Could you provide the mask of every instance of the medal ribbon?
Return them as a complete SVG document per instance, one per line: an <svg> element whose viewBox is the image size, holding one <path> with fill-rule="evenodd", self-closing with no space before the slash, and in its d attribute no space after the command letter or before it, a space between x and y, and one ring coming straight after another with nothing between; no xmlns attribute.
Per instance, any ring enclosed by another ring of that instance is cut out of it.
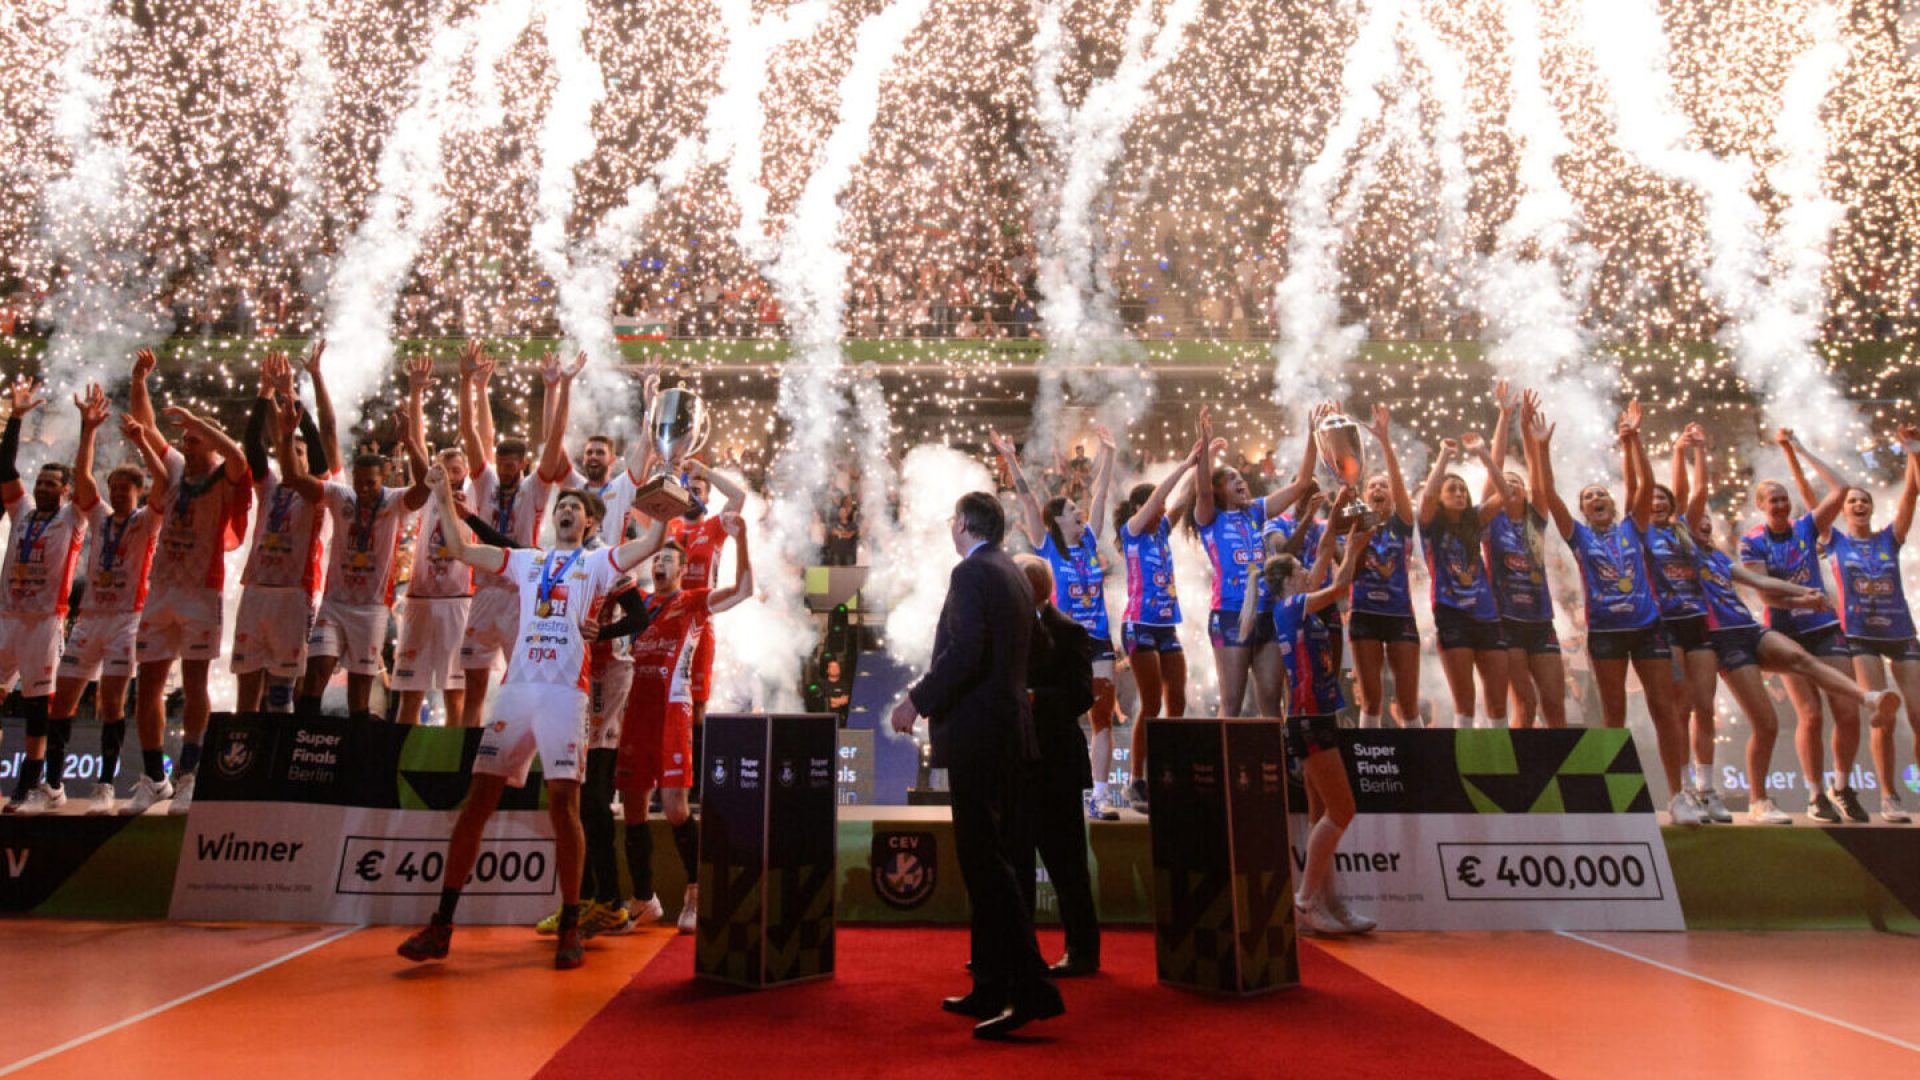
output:
<svg viewBox="0 0 1920 1080"><path fill-rule="evenodd" d="M110 572L117 563L118 548L126 530L130 526L133 515L130 513L115 529L114 519L110 514L102 524L99 564L101 572Z"/></svg>
<svg viewBox="0 0 1920 1080"><path fill-rule="evenodd" d="M512 488L500 487L496 493L496 508L495 529L501 533L509 535L513 516L513 506L518 490L517 482Z"/></svg>
<svg viewBox="0 0 1920 1080"><path fill-rule="evenodd" d="M559 564L556 571L554 560L556 552L548 552L543 559L542 572L538 590L538 599L543 610L551 611L550 596L553 586L563 578L583 553L584 549L576 548L569 553L565 561Z"/></svg>
<svg viewBox="0 0 1920 1080"><path fill-rule="evenodd" d="M366 500L356 497L355 512L350 537L351 549L357 552L366 552L371 550L376 518L383 507L387 492L382 488L369 507Z"/></svg>
<svg viewBox="0 0 1920 1080"><path fill-rule="evenodd" d="M42 514L39 510L30 513L22 528L22 535L18 556L19 564L25 564L30 561L32 552L40 537L51 524L56 514Z"/></svg>

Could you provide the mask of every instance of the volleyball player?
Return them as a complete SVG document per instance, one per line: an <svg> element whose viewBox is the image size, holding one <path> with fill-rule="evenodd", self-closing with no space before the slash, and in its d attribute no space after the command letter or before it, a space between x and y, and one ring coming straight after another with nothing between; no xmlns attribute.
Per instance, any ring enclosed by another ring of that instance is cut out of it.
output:
<svg viewBox="0 0 1920 1080"><path fill-rule="evenodd" d="M1147 726L1154 717L1184 717L1186 702L1187 660L1177 633L1181 617L1166 508L1172 492L1197 467L1206 454L1210 435L1200 433L1189 455L1156 484L1137 484L1116 511L1114 521L1127 571L1128 591L1122 626L1122 642L1139 692L1140 712L1134 723L1131 744L1129 800L1135 809L1146 812L1149 806L1146 766Z"/></svg>
<svg viewBox="0 0 1920 1080"><path fill-rule="evenodd" d="M706 632L711 616L728 610L753 593L752 571L744 523L736 513L721 515L720 525L736 543L734 584L723 589L685 588L686 552L673 541L661 547L652 564L652 592L647 601L650 620L644 632L633 640L633 682L623 723L615 778L627 816L629 868L635 879L635 894L643 904L654 899L651 878L651 840L646 817L654 789L658 790L688 882L676 925L683 934L695 930L698 906L698 832L691 815L689 796L696 768L692 755L693 710L692 679L698 638Z"/></svg>
<svg viewBox="0 0 1920 1080"><path fill-rule="evenodd" d="M99 387L91 386L86 397L75 396L83 419L76 467L52 461L42 466L29 493L17 470L17 454L23 417L46 404L37 381L25 376L8 388L11 408L0 441L0 499L12 529L0 570L5 592L0 595L0 693L17 682L27 737L26 753L7 812L34 814L57 809L65 803L64 766L70 722L54 726L49 709L61 648L72 578L87 530L88 513L99 501L90 478L95 432L107 413ZM89 478L84 490L75 487L76 468L86 470Z"/></svg>
<svg viewBox="0 0 1920 1080"><path fill-rule="evenodd" d="M418 514L406 592L397 609L398 631L391 688L399 697L397 715L412 723L420 716L427 691L441 692L443 722L450 726L464 723L465 673L458 660L473 594L473 569L454 557L444 535L452 525L443 521L431 496ZM432 359L423 353L412 358L407 365L408 392L407 441L425 452L424 393L433 384ZM469 507L469 458L461 447L439 449L436 460L447 476L457 507ZM470 342L462 354L462 369L469 364L491 373L492 361ZM466 394L464 370L460 394Z"/></svg>
<svg viewBox="0 0 1920 1080"><path fill-rule="evenodd" d="M1554 488L1550 446L1554 430L1541 411L1537 394L1529 390L1522 403L1522 423L1532 491L1572 551L1581 571L1592 668L1607 728L1626 726L1626 674L1630 664L1642 685L1671 796L1669 810L1675 824L1699 824L1709 821L1696 802L1684 796L1683 766L1687 756L1685 735L1674 712L1671 649L1661 622L1648 571L1644 535L1651 518L1653 487L1650 462L1638 431L1642 413L1637 401L1631 402L1619 421L1618 432L1628 468L1639 472L1628 487L1635 497L1623 516L1605 484L1588 484L1579 491L1578 502L1582 519L1577 522Z"/></svg>
<svg viewBox="0 0 1920 1080"><path fill-rule="evenodd" d="M1362 728L1382 728L1386 709L1384 672L1391 669L1399 723L1411 726L1419 725L1420 634L1412 610L1408 565L1416 513L1391 438L1391 415L1386 405L1374 405L1369 431L1381 448L1385 470L1366 479L1361 498L1380 523L1371 533L1348 595L1349 640L1353 651L1355 682Z"/></svg>
<svg viewBox="0 0 1920 1080"><path fill-rule="evenodd" d="M1671 487L1655 484L1646 538L1651 576L1662 619L1674 651L1674 708L1680 728L1687 733L1691 761L1682 795L1696 804L1699 811L1715 822L1732 822L1732 817L1714 787L1712 779L1716 725L1715 694L1719 660L1708 637L1709 620L1690 528L1682 513L1688 501L1689 483L1685 455L1696 446L1704 447L1704 430L1691 423L1674 442Z"/></svg>
<svg viewBox="0 0 1920 1080"><path fill-rule="evenodd" d="M583 546L590 520L605 512L592 494L568 489L555 501L553 549L525 548L510 550L470 542L457 524L444 530L452 555L483 573L498 575L511 583L516 598L518 626L512 656L474 761L468 796L454 828L447 855L446 882L465 883L477 860L482 833L506 786L523 785L536 751L540 756L555 839L555 870L563 899L555 957L556 969L577 968L585 959L578 918L584 844L578 807L586 736L588 642L582 628L614 581L648 554L657 537L588 553ZM415 962L447 956L460 885L445 887L431 922L401 943L398 954ZM427 473L443 522L458 515L444 469L436 467Z"/></svg>
<svg viewBox="0 0 1920 1080"><path fill-rule="evenodd" d="M1764 519L1741 537L1739 559L1748 570L1825 592L1818 545L1840 513L1849 487L1830 467L1800 446L1792 431L1782 428L1775 434L1808 510L1796 519L1786 487L1775 481L1763 481L1754 488L1754 500ZM1830 825L1845 819L1861 824L1870 820L1848 780L1860 743L1860 714L1830 693L1824 695L1805 677L1789 674L1782 677L1798 720L1795 741L1808 793L1809 818ZM1821 663L1848 677L1853 675L1849 646L1837 616L1830 607L1805 612L1769 607L1765 615L1766 626L1786 634ZM1834 783L1824 783L1826 771L1821 740L1823 699L1832 716L1831 743ZM1816 500L1800 464L1802 455L1813 464L1827 485L1827 492Z"/></svg>
<svg viewBox="0 0 1920 1080"><path fill-rule="evenodd" d="M1491 450L1492 466L1486 485L1504 485L1501 511L1486 523L1484 541L1488 570L1508 651L1508 682L1511 701L1510 726L1531 729L1537 719L1548 728L1565 727L1566 673L1556 629L1544 549L1547 522L1530 500L1526 478L1505 468L1513 415L1518 405L1505 380L1498 380L1494 391L1499 413Z"/></svg>
<svg viewBox="0 0 1920 1080"><path fill-rule="evenodd" d="M251 474L242 449L219 425L180 406L168 406L164 413L181 432L178 446L154 446L165 464L164 506L159 507L162 522L136 642L137 674L136 720L144 751L159 751L164 733L166 687L175 661L179 661L185 702L183 745L173 771L169 814L185 814L190 808L195 774L210 713L208 679L212 661L219 655L227 553L239 545L251 503ZM152 352L144 349L137 355L130 385L130 410L148 439L159 442L146 381L156 363ZM128 812L142 812L144 792L137 792Z"/></svg>
<svg viewBox="0 0 1920 1080"><path fill-rule="evenodd" d="M690 458L676 465L694 502L684 515L669 522L667 537L682 547L684 556L683 588L706 589L716 585L717 566L730 535L720 517L737 512L744 506L745 492L737 483L698 460ZM695 725L703 724L711 694L716 637L710 625L696 642L690 687ZM718 489L724 498L717 514L709 514L708 501L712 491Z"/></svg>
<svg viewBox="0 0 1920 1080"><path fill-rule="evenodd" d="M1089 632L1092 647L1094 703L1089 713L1092 732L1090 747L1092 790L1085 795L1084 808L1089 819L1111 821L1120 818L1110 794L1114 713L1116 708L1115 658L1104 588L1108 565L1100 550L1100 531L1104 528L1115 446L1106 428L1096 425L1095 433L1100 445L1093 468L1091 507L1085 510L1065 494L1052 497L1043 506L1023 476L1012 443L1003 436L995 436L996 447L1016 475L1016 488L1023 512L1024 531L1036 555L1047 561L1054 582L1054 606Z"/></svg>
<svg viewBox="0 0 1920 1080"><path fill-rule="evenodd" d="M1448 469L1459 453L1477 456L1491 477L1497 469L1482 438L1471 433L1458 440L1444 439L1423 489L1416 519L1431 577L1431 600L1442 666L1453 699L1455 728L1476 727L1474 691L1477 672L1488 727L1505 727L1508 690L1508 648L1482 548L1482 538L1488 523L1504 509L1504 489L1495 484L1476 508L1465 479Z"/></svg>
<svg viewBox="0 0 1920 1080"><path fill-rule="evenodd" d="M1899 431L1907 456L1904 480L1891 522L1876 531L1871 524L1874 505L1871 494L1857 487L1847 490L1839 519L1824 539L1841 600L1840 613L1858 685L1866 691L1886 690L1888 668L1904 702L1915 751L1920 758L1920 719L1916 719L1913 702L1920 701L1920 650L1900 568L1900 553L1911 527L1920 490L1920 428L1903 424ZM1890 823L1907 823L1911 817L1899 800L1896 755L1897 716L1875 717L1870 732L1870 750L1880 782L1880 817Z"/></svg>

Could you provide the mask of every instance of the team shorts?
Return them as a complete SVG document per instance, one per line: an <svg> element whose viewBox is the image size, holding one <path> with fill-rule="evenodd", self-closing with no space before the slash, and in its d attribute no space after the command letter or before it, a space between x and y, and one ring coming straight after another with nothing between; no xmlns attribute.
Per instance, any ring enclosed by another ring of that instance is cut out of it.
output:
<svg viewBox="0 0 1920 1080"><path fill-rule="evenodd" d="M619 749L626 706L632 685L634 666L631 660L606 662L590 679L589 704L590 730L589 749Z"/></svg>
<svg viewBox="0 0 1920 1080"><path fill-rule="evenodd" d="M545 781L580 781L584 772L587 694L573 687L531 683L506 683L497 688L489 703L489 712L473 766L473 773L505 777L510 786L523 787L537 751Z"/></svg>
<svg viewBox="0 0 1920 1080"><path fill-rule="evenodd" d="M230 668L236 675L264 671L277 678L293 678L304 672L313 614L312 600L302 589L265 586L245 586L236 615Z"/></svg>
<svg viewBox="0 0 1920 1080"><path fill-rule="evenodd" d="M1554 624L1549 621L1538 622L1504 618L1502 622L1502 633L1508 648L1522 650L1528 655L1558 655L1561 650Z"/></svg>
<svg viewBox="0 0 1920 1080"><path fill-rule="evenodd" d="M459 652L461 665L466 670L498 669L507 655L517 645L520 613L518 592L496 588L476 589L472 599Z"/></svg>
<svg viewBox="0 0 1920 1080"><path fill-rule="evenodd" d="M1137 652L1148 651L1159 653L1174 653L1184 651L1177 634L1178 626L1148 624L1132 622L1122 622L1122 646L1129 656Z"/></svg>
<svg viewBox="0 0 1920 1080"><path fill-rule="evenodd" d="M1877 656L1891 661L1920 660L1920 639L1910 637L1903 639L1873 639L1850 636L1847 640L1853 656Z"/></svg>
<svg viewBox="0 0 1920 1080"><path fill-rule="evenodd" d="M1401 643L1418 643L1420 639L1417 623L1412 615L1391 615L1360 611L1349 612L1348 631L1350 641L1376 641L1388 644Z"/></svg>
<svg viewBox="0 0 1920 1080"><path fill-rule="evenodd" d="M1290 715L1285 722L1285 747L1287 755L1295 762L1301 762L1316 754L1324 752L1338 752L1340 745L1338 718L1332 714Z"/></svg>
<svg viewBox="0 0 1920 1080"><path fill-rule="evenodd" d="M21 615L0 613L0 694L18 678L20 696L31 698L49 696L53 691L56 669L60 661L63 629L61 619L52 615Z"/></svg>
<svg viewBox="0 0 1920 1080"><path fill-rule="evenodd" d="M409 597L402 599L398 610L399 633L391 688L396 691L464 690L464 669L456 663L469 612L470 599L466 597Z"/></svg>
<svg viewBox="0 0 1920 1080"><path fill-rule="evenodd" d="M710 700L712 681L712 672L715 656L715 637L714 628L710 620L698 635L691 671L690 695L694 703L703 706Z"/></svg>
<svg viewBox="0 0 1920 1080"><path fill-rule="evenodd" d="M1683 650L1705 649L1709 647L1707 617L1703 614L1674 619L1662 619L1664 627L1672 645Z"/></svg>
<svg viewBox="0 0 1920 1080"><path fill-rule="evenodd" d="M1256 619L1251 638L1243 641L1239 635L1240 612L1216 609L1211 612L1209 619L1209 638L1213 648L1258 648L1274 641L1271 616L1264 612Z"/></svg>
<svg viewBox="0 0 1920 1080"><path fill-rule="evenodd" d="M1760 643L1766 634L1775 632L1766 627L1757 624L1736 627L1716 629L1709 631L1709 641L1716 654L1720 669L1726 673L1759 664Z"/></svg>
<svg viewBox="0 0 1920 1080"><path fill-rule="evenodd" d="M1468 649L1478 651L1505 650L1508 646L1502 632L1501 620L1480 620L1456 608L1435 604L1432 611L1441 650Z"/></svg>
<svg viewBox="0 0 1920 1080"><path fill-rule="evenodd" d="M1671 659L1671 647L1661 623L1657 620L1644 627L1628 630L1590 630L1588 636L1588 649L1593 660Z"/></svg>
<svg viewBox="0 0 1920 1080"><path fill-rule="evenodd" d="M386 643L389 610L384 604L354 605L323 599L308 642L309 656L336 658L349 674L361 676L378 676L383 672L382 651Z"/></svg>
<svg viewBox="0 0 1920 1080"><path fill-rule="evenodd" d="M657 680L637 679L631 690L616 765L616 784L620 791L635 791L648 788L692 788L694 763L692 706L690 702L668 702L667 686Z"/></svg>
<svg viewBox="0 0 1920 1080"><path fill-rule="evenodd" d="M60 660L58 676L89 682L102 677L129 678L134 672L135 651L141 615L138 611L83 613L75 621Z"/></svg>
<svg viewBox="0 0 1920 1080"><path fill-rule="evenodd" d="M218 657L223 617L223 605L221 589L164 587L149 594L136 637L136 659L139 664L174 660L193 661L212 661Z"/></svg>
<svg viewBox="0 0 1920 1080"><path fill-rule="evenodd" d="M1847 637L1839 624L1835 623L1813 630L1799 633L1787 632L1787 636L1811 655L1817 658L1827 658L1832 657L1845 658L1851 655Z"/></svg>

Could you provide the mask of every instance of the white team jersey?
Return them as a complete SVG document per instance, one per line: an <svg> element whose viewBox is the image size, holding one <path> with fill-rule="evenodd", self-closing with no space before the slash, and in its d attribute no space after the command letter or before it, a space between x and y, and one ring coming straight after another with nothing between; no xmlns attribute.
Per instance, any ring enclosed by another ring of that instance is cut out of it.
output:
<svg viewBox="0 0 1920 1080"><path fill-rule="evenodd" d="M515 488L502 492L495 466L488 465L472 477L468 504L469 510L510 539L514 544L530 548L535 544L552 487L551 483L540 478L536 469L523 474ZM481 588L509 588L502 575L476 575L476 585Z"/></svg>
<svg viewBox="0 0 1920 1080"><path fill-rule="evenodd" d="M170 586L188 589L220 589L225 583L225 553L237 546L244 527L251 500L250 485L232 483L218 462L206 475L189 480L184 475L185 459L175 448L168 447L165 458L169 481L166 509L160 529L156 558L151 571L152 587Z"/></svg>
<svg viewBox="0 0 1920 1080"><path fill-rule="evenodd" d="M332 522L332 540L326 579L326 597L331 601L359 606L390 605L392 600L392 578L400 531L412 513L405 505L405 487L383 487L370 505L362 506L352 486L337 482L327 482L323 499Z"/></svg>
<svg viewBox="0 0 1920 1080"><path fill-rule="evenodd" d="M86 588L79 608L83 614L110 614L143 611L148 591L148 581L159 531L160 516L143 503L124 519L115 520L110 507L103 499L85 512L90 541L85 566Z"/></svg>
<svg viewBox="0 0 1920 1080"><path fill-rule="evenodd" d="M413 544L407 596L423 599L463 598L472 595L474 574L470 566L455 558L447 545L436 499L429 499L418 515L417 535ZM463 484L462 491L471 490Z"/></svg>
<svg viewBox="0 0 1920 1080"><path fill-rule="evenodd" d="M74 571L86 532L85 514L69 500L49 515L37 511L32 493L25 491L5 507L11 530L4 559L0 566L0 578L5 581L4 610L18 616L65 616Z"/></svg>
<svg viewBox="0 0 1920 1080"><path fill-rule="evenodd" d="M504 587L519 590L519 627L503 684L533 684L589 690L589 647L580 628L580 622L594 613L602 595L620 578L611 549L554 551L527 548L508 551L506 564L498 576ZM543 576L550 574L554 580L543 602L540 594Z"/></svg>
<svg viewBox="0 0 1920 1080"><path fill-rule="evenodd" d="M253 486L257 507L254 517L249 553L240 579L245 586L302 589L311 599L320 589L324 550L322 531L326 519L319 505L302 497L282 481L277 471L270 468L264 477L256 477Z"/></svg>
<svg viewBox="0 0 1920 1080"><path fill-rule="evenodd" d="M624 530L640 484L634 480L630 472L623 468L611 474L603 485L594 485L576 467L566 479L565 487L588 491L600 498L606 507L599 534L602 543L610 547L617 546L627 539Z"/></svg>

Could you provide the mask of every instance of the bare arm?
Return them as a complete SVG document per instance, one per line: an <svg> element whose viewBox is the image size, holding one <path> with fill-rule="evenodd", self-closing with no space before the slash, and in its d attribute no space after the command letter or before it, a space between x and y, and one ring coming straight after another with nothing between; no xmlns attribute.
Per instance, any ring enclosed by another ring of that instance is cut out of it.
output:
<svg viewBox="0 0 1920 1080"><path fill-rule="evenodd" d="M80 413L80 435L74 463L73 502L83 510L92 508L100 500L93 470L97 430L110 413L103 389L97 384L90 384L84 395L76 394L74 399Z"/></svg>
<svg viewBox="0 0 1920 1080"><path fill-rule="evenodd" d="M1206 450L1206 439L1196 439L1195 444L1186 459L1158 483L1149 497L1126 524L1128 531L1135 536L1142 535L1165 513L1168 498L1184 476L1194 468Z"/></svg>
<svg viewBox="0 0 1920 1080"><path fill-rule="evenodd" d="M1266 496L1263 509L1264 515L1270 517L1278 514L1300 497L1301 493L1313 482L1313 471L1316 460L1315 433L1320 420L1334 410L1330 402L1315 406L1310 412L1305 432L1302 460L1293 480Z"/></svg>
<svg viewBox="0 0 1920 1080"><path fill-rule="evenodd" d="M1641 437L1640 426L1642 415L1638 400L1630 401L1621 419L1620 433L1624 451L1627 455L1629 500L1627 510L1638 528L1645 530L1651 522L1653 494L1653 473L1650 458Z"/></svg>
<svg viewBox="0 0 1920 1080"><path fill-rule="evenodd" d="M1356 574L1362 551L1369 545L1371 536L1370 531L1356 530L1345 538L1345 549L1334 580L1325 587L1308 595L1305 606L1308 612L1317 612L1331 605L1347 593ZM1334 538L1330 534L1321 545L1323 550L1330 549Z"/></svg>
<svg viewBox="0 0 1920 1080"><path fill-rule="evenodd" d="M1195 477L1193 506L1191 511L1193 524L1197 527L1204 528L1210 525L1216 516L1216 506L1212 487L1213 455L1223 449L1224 445L1216 445L1212 432L1211 418L1203 408L1199 423L1200 438L1207 446Z"/></svg>
<svg viewBox="0 0 1920 1080"><path fill-rule="evenodd" d="M318 430L319 450L329 475L340 473L342 465L334 406L321 369L321 359L326 346L324 339L315 339L304 361L304 366L312 382L315 400L315 419Z"/></svg>
<svg viewBox="0 0 1920 1080"><path fill-rule="evenodd" d="M1915 513L1916 501L1920 499L1920 428L1912 425L1901 425L1899 432L1907 452L1907 461L1903 488L1896 505L1892 526L1895 544L1903 544L1910 530Z"/></svg>
<svg viewBox="0 0 1920 1080"><path fill-rule="evenodd" d="M722 495L724 500L718 511L722 514L739 511L744 505L745 493L741 485L696 459L689 459L686 464L691 474L705 479L714 490L718 490Z"/></svg>
<svg viewBox="0 0 1920 1080"><path fill-rule="evenodd" d="M1827 463L1798 442L1791 432L1787 432L1786 450L1797 484L1801 485L1805 501L1814 514L1816 535L1824 538L1839 514L1850 486L1849 482ZM1827 488L1822 498L1816 503L1799 465L1800 457L1814 468Z"/></svg>
<svg viewBox="0 0 1920 1080"><path fill-rule="evenodd" d="M1037 550L1041 547L1047 534L1041 506L1026 475L1021 468L1016 451L1010 439L997 433L990 433L989 437L1014 479L1015 489L1023 511L1024 530L1032 547Z"/></svg>
<svg viewBox="0 0 1920 1080"><path fill-rule="evenodd" d="M1689 504L1691 489L1688 468L1688 452L1697 425L1690 424L1675 439L1672 450L1670 466L1670 487L1673 494L1674 513L1679 516Z"/></svg>
<svg viewBox="0 0 1920 1080"><path fill-rule="evenodd" d="M1708 503L1711 486L1707 470L1707 454L1703 433L1696 439L1690 439L1692 459L1691 464L1692 477L1685 504L1689 521L1703 521L1708 513Z"/></svg>
<svg viewBox="0 0 1920 1080"><path fill-rule="evenodd" d="M1500 379L1496 381L1494 393L1498 414L1491 445L1491 460L1486 481L1483 485L1483 500L1496 493L1505 494L1504 476L1508 445L1511 435L1512 418L1516 403L1511 394L1507 380Z"/></svg>
<svg viewBox="0 0 1920 1080"><path fill-rule="evenodd" d="M1103 426L1095 429L1101 445L1094 472L1094 490L1091 502L1089 527L1097 544L1103 535L1110 498L1112 472L1116 447L1109 432Z"/></svg>
<svg viewBox="0 0 1920 1080"><path fill-rule="evenodd" d="M1458 440L1443 438L1423 487L1417 513L1417 521L1423 529L1431 524L1439 508L1441 486L1448 467L1459 448Z"/></svg>
<svg viewBox="0 0 1920 1080"><path fill-rule="evenodd" d="M729 610L754 593L754 588L747 533L743 522L736 513L721 516L722 526L735 541L735 579L731 586L713 591L708 598L709 611L716 614Z"/></svg>
<svg viewBox="0 0 1920 1080"><path fill-rule="evenodd" d="M163 411L168 418L184 429L195 429L213 445L215 453L222 457L225 476L230 483L245 484L249 479L249 471L242 448L216 423L210 419L201 417L180 406L168 406Z"/></svg>
<svg viewBox="0 0 1920 1080"><path fill-rule="evenodd" d="M1819 502L1802 466L1797 449L1795 436L1791 429L1781 428L1775 432L1775 442L1781 449L1786 458L1790 473L1804 505L1811 509Z"/></svg>
<svg viewBox="0 0 1920 1080"><path fill-rule="evenodd" d="M538 470L539 477L549 483L556 483L563 479L571 469L564 443L567 424L570 419L570 400L573 383L586 361L586 354L581 352L574 366L562 372L557 398L545 434L544 447Z"/></svg>
<svg viewBox="0 0 1920 1080"><path fill-rule="evenodd" d="M152 349L142 349L137 352L130 376L129 393L129 411L142 428L153 437L158 438L158 424L146 381L158 364Z"/></svg>
<svg viewBox="0 0 1920 1080"><path fill-rule="evenodd" d="M1390 413L1385 405L1375 404L1373 412L1373 423L1369 430L1381 446L1385 468L1392 494L1395 512L1404 525L1411 526L1415 523L1415 509L1405 484L1399 461L1390 436Z"/></svg>
<svg viewBox="0 0 1920 1080"><path fill-rule="evenodd" d="M1504 483L1491 483L1487 488L1478 509L1479 520L1483 526L1504 511L1506 489ZM1484 442L1477 434L1470 433L1462 437L1461 444L1464 451L1478 457L1491 479L1502 475Z"/></svg>
<svg viewBox="0 0 1920 1080"><path fill-rule="evenodd" d="M1555 489L1551 460L1551 439L1555 430L1538 411L1538 398L1530 391L1523 402L1523 438L1529 473L1529 483L1534 501L1545 505L1549 515L1563 539L1570 539L1574 531L1574 519Z"/></svg>
<svg viewBox="0 0 1920 1080"><path fill-rule="evenodd" d="M493 463L492 450L490 405L485 395L485 382L479 375L483 368L490 371L492 361L484 356L477 341L469 341L461 353L458 395L458 425L462 445L474 473ZM484 417L488 435L483 439L476 411Z"/></svg>
<svg viewBox="0 0 1920 1080"><path fill-rule="evenodd" d="M278 399L275 416L274 447L280 464L282 483L310 503L319 504L325 496L325 485L308 471L308 463L293 449L293 433L297 428L299 408L297 402L286 399Z"/></svg>
<svg viewBox="0 0 1920 1080"><path fill-rule="evenodd" d="M650 524L638 537L624 542L615 548L612 556L616 568L624 573L655 553L664 545L667 523L639 515Z"/></svg>
<svg viewBox="0 0 1920 1080"><path fill-rule="evenodd" d="M451 556L479 570L497 573L505 568L509 552L497 547L475 543L468 539L467 531L461 524L461 515L454 501L450 485L443 469L438 464L429 471L428 482L433 487L442 524L441 533Z"/></svg>

